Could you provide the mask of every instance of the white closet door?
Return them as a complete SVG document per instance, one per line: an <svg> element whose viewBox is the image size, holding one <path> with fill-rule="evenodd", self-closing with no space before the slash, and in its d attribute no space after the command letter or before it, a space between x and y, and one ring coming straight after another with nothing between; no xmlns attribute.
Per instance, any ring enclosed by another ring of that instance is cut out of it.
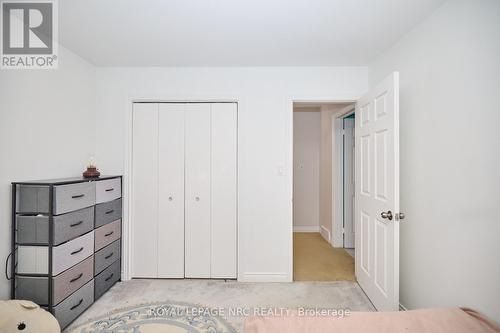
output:
<svg viewBox="0 0 500 333"><path fill-rule="evenodd" d="M142 103L134 103L133 108L132 171L132 189L131 193L132 205L132 252L132 277L157 277L157 248L158 187L158 104Z"/></svg>
<svg viewBox="0 0 500 333"><path fill-rule="evenodd" d="M185 104L168 104L164 103L159 105L159 118L158 122L159 134L158 158L159 162L159 194L158 241L158 278L184 278L184 272L184 114Z"/></svg>
<svg viewBox="0 0 500 333"><path fill-rule="evenodd" d="M236 278L237 272L237 176L237 103L218 103L211 105L212 126L211 135L212 164L211 171L212 193L211 254L211 278Z"/></svg>
<svg viewBox="0 0 500 333"><path fill-rule="evenodd" d="M210 167L210 127L210 104L193 103L195 104L186 104L185 125L185 245L185 278L209 278L211 257L210 244L210 215L211 200L210 191L210 180L211 176Z"/></svg>

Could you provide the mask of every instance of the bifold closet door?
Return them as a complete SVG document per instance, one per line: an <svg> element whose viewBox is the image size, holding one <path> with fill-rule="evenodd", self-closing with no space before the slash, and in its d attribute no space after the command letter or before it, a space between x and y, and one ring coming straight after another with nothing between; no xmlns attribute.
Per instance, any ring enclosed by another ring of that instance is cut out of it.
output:
<svg viewBox="0 0 500 333"><path fill-rule="evenodd" d="M157 278L237 278L237 105L233 103L137 103L133 105L132 162L132 277Z"/></svg>
<svg viewBox="0 0 500 333"><path fill-rule="evenodd" d="M216 103L211 105L211 176L212 190L211 233L211 278L236 278L237 274L237 103Z"/></svg>
<svg viewBox="0 0 500 333"><path fill-rule="evenodd" d="M161 103L159 107L158 127L159 131L158 156L159 165L158 196L159 213L158 218L158 278L184 278L184 272L184 130L185 104L177 104Z"/></svg>
<svg viewBox="0 0 500 333"><path fill-rule="evenodd" d="M132 115L133 128L132 143L132 189L131 193L132 205L132 228L131 232L132 242L132 277L157 277L158 240L156 236L158 232L157 222L158 210L158 104L146 103L134 103Z"/></svg>
<svg viewBox="0 0 500 333"><path fill-rule="evenodd" d="M210 114L210 104L195 103L186 105L185 122L185 278L210 278L211 256L210 252L211 208L211 191L210 158L211 154L210 131L211 127Z"/></svg>

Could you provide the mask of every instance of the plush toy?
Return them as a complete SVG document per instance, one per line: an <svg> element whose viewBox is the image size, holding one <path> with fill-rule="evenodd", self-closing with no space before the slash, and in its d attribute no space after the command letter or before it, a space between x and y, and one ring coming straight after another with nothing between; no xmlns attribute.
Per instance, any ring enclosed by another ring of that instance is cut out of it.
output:
<svg viewBox="0 0 500 333"><path fill-rule="evenodd" d="M57 320L47 311L41 308L36 304L30 301L18 300L12 300L8 301L0 301L0 333L60 333L60 327Z"/></svg>

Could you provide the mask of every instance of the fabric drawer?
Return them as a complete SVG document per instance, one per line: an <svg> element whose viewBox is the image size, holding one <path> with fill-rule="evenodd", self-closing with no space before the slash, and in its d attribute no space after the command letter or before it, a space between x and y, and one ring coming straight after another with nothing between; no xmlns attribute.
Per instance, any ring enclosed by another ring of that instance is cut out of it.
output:
<svg viewBox="0 0 500 333"><path fill-rule="evenodd" d="M53 275L57 275L76 264L88 257L94 253L94 230L86 234L68 242L53 248Z"/></svg>
<svg viewBox="0 0 500 333"><path fill-rule="evenodd" d="M16 204L17 202L16 211L18 213L49 213L49 186L29 185L17 185L16 190Z"/></svg>
<svg viewBox="0 0 500 333"><path fill-rule="evenodd" d="M49 186L33 185L16 185L16 213L49 213Z"/></svg>
<svg viewBox="0 0 500 333"><path fill-rule="evenodd" d="M43 305L48 305L48 277L38 277L20 276L16 276L16 280L15 299L29 300L38 304Z"/></svg>
<svg viewBox="0 0 500 333"><path fill-rule="evenodd" d="M97 300L101 296L118 281L120 280L120 265L121 261L117 260L94 278L94 284L95 282L94 291L94 299Z"/></svg>
<svg viewBox="0 0 500 333"><path fill-rule="evenodd" d="M95 212L95 227L97 228L106 224L117 220L122 217L122 199L118 199L116 200L96 205Z"/></svg>
<svg viewBox="0 0 500 333"><path fill-rule="evenodd" d="M67 297L69 295L77 290L93 278L94 259L93 255L92 255L83 261L64 272L54 278L54 304L57 304Z"/></svg>
<svg viewBox="0 0 500 333"><path fill-rule="evenodd" d="M95 204L95 182L85 182L72 184L54 186L53 203L53 215L59 215L72 211L92 206ZM17 185L16 196L16 213L38 213L49 214L50 191L50 186L36 185Z"/></svg>
<svg viewBox="0 0 500 333"><path fill-rule="evenodd" d="M94 283L93 279L83 286L63 301L54 307L54 315L58 321L62 330L66 327L93 303L94 299Z"/></svg>
<svg viewBox="0 0 500 333"><path fill-rule="evenodd" d="M94 264L94 276L101 272L116 260L120 259L121 247L121 243L119 239L102 249L95 253L94 258L95 263Z"/></svg>
<svg viewBox="0 0 500 333"><path fill-rule="evenodd" d="M95 204L95 182L87 182L83 183L79 183L66 185L54 186L54 214L57 215L72 211L91 206Z"/></svg>
<svg viewBox="0 0 500 333"><path fill-rule="evenodd" d="M117 199L121 197L121 178L113 178L115 179L102 180L96 182L96 203L101 203Z"/></svg>
<svg viewBox="0 0 500 333"><path fill-rule="evenodd" d="M84 209L54 217L54 245L58 245L88 232L94 228L94 207L90 207ZM48 244L48 216L38 215L39 216L19 215L17 218L17 243Z"/></svg>
<svg viewBox="0 0 500 333"><path fill-rule="evenodd" d="M22 274L48 274L48 246L18 246L16 258L17 268L17 273Z"/></svg>
<svg viewBox="0 0 500 333"><path fill-rule="evenodd" d="M72 268L53 278L53 304L57 304L88 282L93 278L94 259L93 261L93 255L73 267ZM16 299L23 299L30 300L36 303L44 305L48 304L48 277L38 277L16 276Z"/></svg>
<svg viewBox="0 0 500 333"><path fill-rule="evenodd" d="M96 252L97 251L109 244L115 241L121 237L121 219L105 225L95 230L95 242L94 246Z"/></svg>
<svg viewBox="0 0 500 333"><path fill-rule="evenodd" d="M52 275L55 276L90 256L94 253L94 230L86 234L61 245L53 247L53 256ZM18 246L17 259L17 272L21 274L48 274L48 246Z"/></svg>

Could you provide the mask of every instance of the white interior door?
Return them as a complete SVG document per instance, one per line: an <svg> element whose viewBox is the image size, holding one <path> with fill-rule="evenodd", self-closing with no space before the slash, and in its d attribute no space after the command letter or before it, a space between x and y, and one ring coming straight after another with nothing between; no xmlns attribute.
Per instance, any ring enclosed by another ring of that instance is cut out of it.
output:
<svg viewBox="0 0 500 333"><path fill-rule="evenodd" d="M343 169L344 171L343 183L344 191L343 200L344 214L343 212L344 220L344 248L354 248L355 246L354 209L354 153L354 129L355 123L354 118L343 118L343 125L344 132L343 153L344 156L343 161L344 165Z"/></svg>
<svg viewBox="0 0 500 333"><path fill-rule="evenodd" d="M398 73L394 73L369 92L357 102L355 126L356 154L356 180L355 185L356 195L355 212L356 216L355 233L356 242L355 253L355 266L356 276L360 285L378 310L398 310L399 306L399 170L399 78Z"/></svg>
<svg viewBox="0 0 500 333"><path fill-rule="evenodd" d="M158 204L159 208L158 223L158 278L184 278L184 130L185 104L159 103L158 128L159 128L158 153L159 173Z"/></svg>
<svg viewBox="0 0 500 333"><path fill-rule="evenodd" d="M210 104L195 103L186 105L185 122L185 278L210 278L211 254L211 141L211 127Z"/></svg>
<svg viewBox="0 0 500 333"><path fill-rule="evenodd" d="M237 272L237 176L237 103L213 103L211 107L211 153L212 157L211 174L212 199L211 224L211 278L236 278Z"/></svg>
<svg viewBox="0 0 500 333"><path fill-rule="evenodd" d="M132 239L131 264L132 277L157 277L158 245L157 247L158 222L158 104L148 103L134 103L132 117L133 127L132 150L132 187L131 191L132 207L132 226L131 235Z"/></svg>

